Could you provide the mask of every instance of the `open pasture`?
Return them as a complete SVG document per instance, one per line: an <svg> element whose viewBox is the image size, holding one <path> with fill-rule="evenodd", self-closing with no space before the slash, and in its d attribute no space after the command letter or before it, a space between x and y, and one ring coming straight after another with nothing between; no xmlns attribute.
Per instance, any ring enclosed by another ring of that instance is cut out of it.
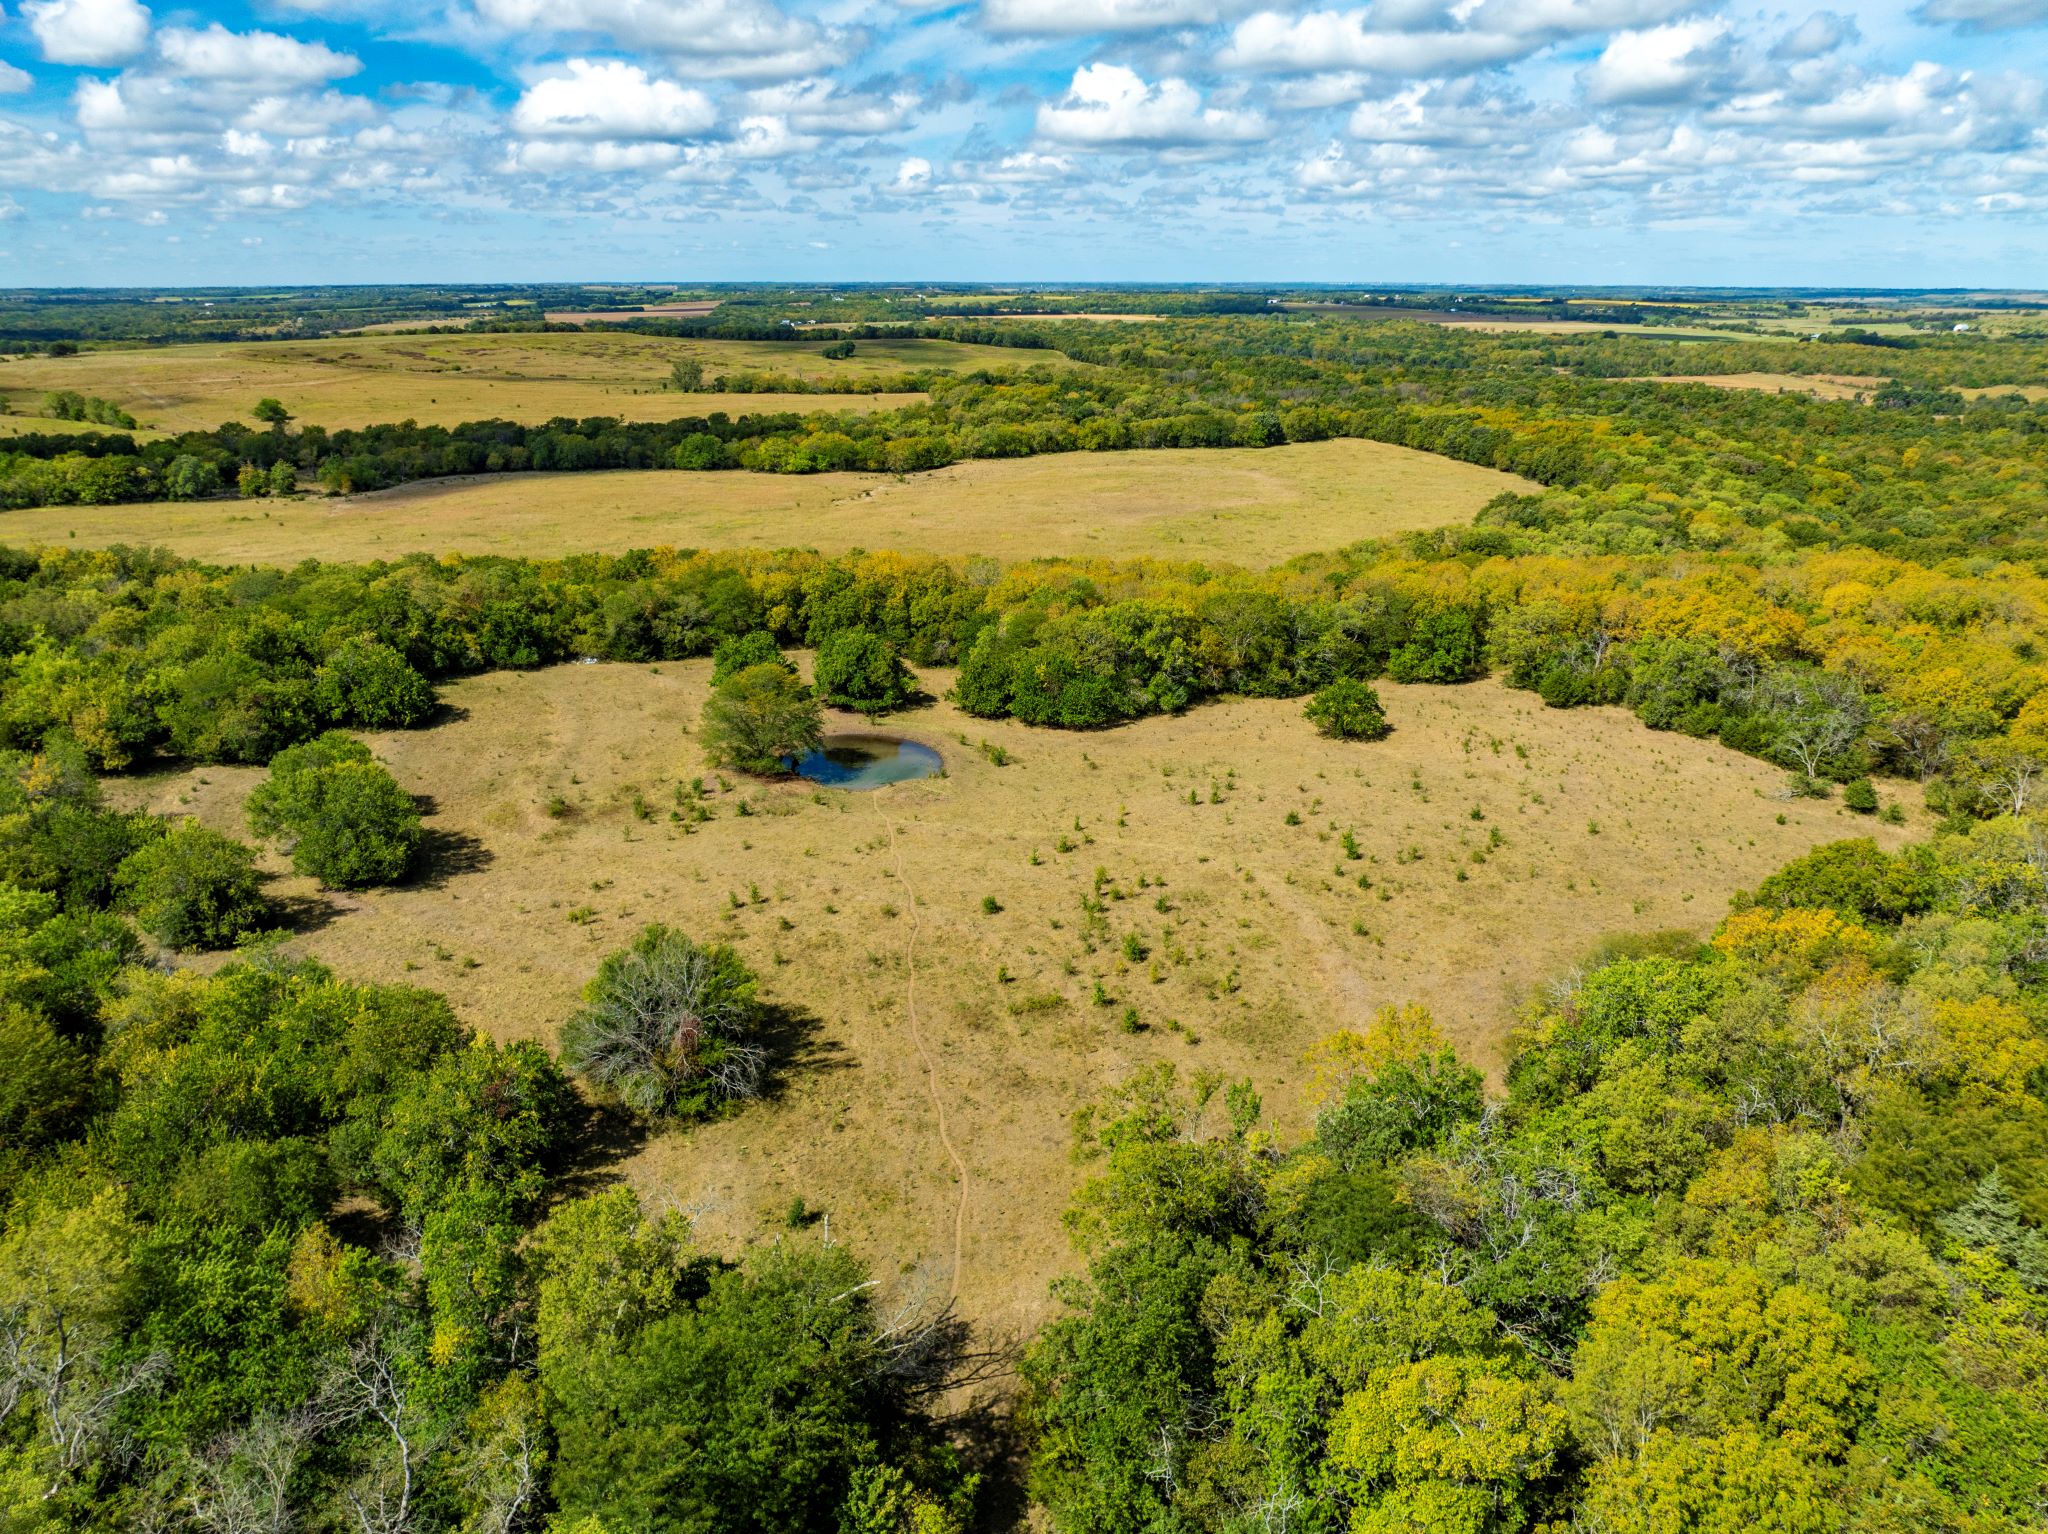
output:
<svg viewBox="0 0 2048 1534"><path fill-rule="evenodd" d="M1754 390L1772 393L1803 393L1822 400L1862 400L1884 385L1886 379L1875 376L1745 372L1726 374L1685 375L1641 375L1616 382L1651 382L1675 384L1701 384L1728 390Z"/></svg>
<svg viewBox="0 0 2048 1534"><path fill-rule="evenodd" d="M975 461L915 476L839 473L805 476L641 471L520 475L424 482L351 498L46 507L0 514L0 542L155 543L210 562L289 564L305 556L338 561L396 557L415 551L548 555L648 547L806 547L831 552L857 547L1011 560L1053 556L1154 557L1261 565L1367 538L1470 521L1480 507L1503 491L1534 492L1529 480L1413 450L1357 439L1263 449L1158 450Z"/></svg>
<svg viewBox="0 0 2048 1534"><path fill-rule="evenodd" d="M1150 1061L1252 1076L1285 1120L1299 1120L1305 1047L1391 1003L1425 1002L1468 1056L1494 1069L1517 1002L1616 931L1711 930L1729 895L1819 842L1866 833L1890 847L1916 832L1848 815L1837 804L1780 800L1781 772L1708 742L1651 733L1619 709L1556 711L1489 681L1451 689L1382 685L1394 735L1373 745L1330 742L1312 733L1297 701L1233 701L1094 734L974 720L939 702L884 723L945 753L947 775L861 795L716 777L691 736L708 688L707 661L652 666L592 665L472 677L444 689L451 719L435 728L371 738L402 784L428 798L436 866L413 886L344 897L280 872L273 887L300 915L291 943L362 979L414 982L446 993L467 1021L500 1037L551 1038L600 958L654 920L737 945L786 1015L782 1092L720 1123L658 1135L634 1151L624 1170L645 1193L694 1211L704 1240L728 1246L767 1228L795 1194L832 1213L832 1233L872 1260L925 1266L943 1287L957 1258L963 1312L1001 1332L1044 1315L1047 1277L1070 1261L1058 1216L1080 1171L1067 1160L1067 1115L1093 1093ZM237 833L256 770L213 767L112 785L118 796ZM942 694L951 673L928 672L923 686Z"/></svg>
<svg viewBox="0 0 2048 1534"><path fill-rule="evenodd" d="M921 395L681 393L663 388L675 360L698 360L708 381L723 372L780 372L808 379L875 376L913 369L1013 369L1037 362L1076 366L1057 353L916 339L862 341L853 357L834 362L819 355L824 343L681 340L613 332L567 334L365 334L309 340L87 351L66 358L32 357L0 366L0 392L28 411L48 391L68 389L113 400L147 425L169 430L208 429L228 420L244 420L259 397L276 397L304 422L337 429L404 420L446 425L493 417L530 422L601 415L648 421L723 412L868 410L907 403Z"/></svg>

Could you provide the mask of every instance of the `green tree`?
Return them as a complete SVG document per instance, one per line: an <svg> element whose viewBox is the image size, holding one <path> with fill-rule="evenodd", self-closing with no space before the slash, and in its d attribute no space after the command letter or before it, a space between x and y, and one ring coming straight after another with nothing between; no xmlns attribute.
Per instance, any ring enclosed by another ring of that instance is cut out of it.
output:
<svg viewBox="0 0 2048 1534"><path fill-rule="evenodd" d="M787 770L787 762L817 748L822 738L822 714L815 694L778 663L751 665L734 673L713 691L703 710L701 737L708 757L714 764L752 773L773 774Z"/></svg>
<svg viewBox="0 0 2048 1534"><path fill-rule="evenodd" d="M294 495L298 489L298 470L296 465L288 459L279 459L270 468L267 478L267 490L270 495L279 497Z"/></svg>
<svg viewBox="0 0 2048 1534"><path fill-rule="evenodd" d="M355 636L334 647L315 674L312 692L313 704L330 720L372 729L408 728L421 722L434 710L435 698L432 687L394 648L367 636Z"/></svg>
<svg viewBox="0 0 2048 1534"><path fill-rule="evenodd" d="M338 731L330 731L303 745L285 750L273 760L269 777L250 794L245 811L255 834L287 843L294 868L334 888L354 888L394 882L406 875L422 839L420 810L387 770L373 760L367 747Z"/></svg>
<svg viewBox="0 0 2048 1534"><path fill-rule="evenodd" d="M840 1526L841 1511L866 1466L912 1457L927 1433L907 1405L900 1339L883 1336L870 1305L868 1276L844 1247L758 1247L737 1267L690 1258L678 1230L642 1222L630 1194L621 1190L562 1207L537 1237L540 1379L552 1401L559 1445L552 1488L566 1523L593 1516L609 1527L659 1534L763 1534Z"/></svg>
<svg viewBox="0 0 2048 1534"><path fill-rule="evenodd" d="M163 472L162 482L165 497L174 500L198 500L218 494L222 488L221 474L212 461L193 454L181 454L173 459Z"/></svg>
<svg viewBox="0 0 2048 1534"><path fill-rule="evenodd" d="M268 397L259 400L250 412L253 418L269 426L273 432L282 432L293 418L279 400Z"/></svg>
<svg viewBox="0 0 2048 1534"><path fill-rule="evenodd" d="M383 1131L370 1158L377 1180L392 1204L417 1218L444 1205L462 1188L473 1186L503 1190L516 1205L529 1206L543 1193L546 1171L561 1152L579 1116L576 1095L556 1062L542 1046L523 1039L502 1047L478 1037L467 1048L451 1050L408 1081L391 1102Z"/></svg>
<svg viewBox="0 0 2048 1534"><path fill-rule="evenodd" d="M1421 1528L1448 1534L1509 1534L1527 1527L1533 1510L1528 1493L1546 1478L1565 1441L1565 1413L1550 1401L1542 1385L1493 1358L1441 1354L1371 1372L1362 1388L1347 1395L1331 1423L1329 1457L1332 1468L1355 1484L1352 1534L1389 1534Z"/></svg>
<svg viewBox="0 0 2048 1534"><path fill-rule="evenodd" d="M713 650L712 688L720 687L739 672L757 665L772 664L783 666L794 677L796 669L786 660L771 633L763 629L753 629L719 640Z"/></svg>
<svg viewBox="0 0 2048 1534"><path fill-rule="evenodd" d="M696 1116L759 1093L765 1063L754 977L731 947L697 945L678 931L656 924L645 927L630 945L607 956L585 990L585 1005L563 1025L560 1054L570 1069L642 1114L665 1117Z"/></svg>
<svg viewBox="0 0 2048 1534"><path fill-rule="evenodd" d="M911 694L916 682L893 646L886 639L866 629L854 628L833 633L818 646L815 667L815 683L826 702L872 713L899 707Z"/></svg>
<svg viewBox="0 0 2048 1534"><path fill-rule="evenodd" d="M1379 696L1370 683L1358 679L1340 678L1324 685L1313 696L1303 712L1322 734L1339 739L1375 740L1384 737L1390 730Z"/></svg>
<svg viewBox="0 0 2048 1534"><path fill-rule="evenodd" d="M251 850L242 844L189 820L123 860L116 876L117 886L140 927L167 947L184 950L224 948L263 923L267 911Z"/></svg>
<svg viewBox="0 0 2048 1534"><path fill-rule="evenodd" d="M119 1194L109 1190L70 1207L55 1206L26 1211L0 1237L0 1387L11 1408L26 1407L34 1439L27 1468L45 1502L92 1472L112 1445L124 1406L161 1387L171 1362L164 1353L129 1345L138 1296L133 1252L138 1235Z"/></svg>
<svg viewBox="0 0 2048 1534"><path fill-rule="evenodd" d="M19 1158L70 1129L89 1103L92 1086L91 1059L85 1050L63 1036L38 1012L11 999L0 1003L0 1056L8 1065L0 1074L0 1193L4 1191Z"/></svg>

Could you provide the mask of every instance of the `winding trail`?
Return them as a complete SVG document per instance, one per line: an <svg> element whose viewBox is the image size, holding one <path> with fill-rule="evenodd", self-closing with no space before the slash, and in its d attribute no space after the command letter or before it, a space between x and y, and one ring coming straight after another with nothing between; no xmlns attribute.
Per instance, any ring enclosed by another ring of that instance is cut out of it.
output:
<svg viewBox="0 0 2048 1534"><path fill-rule="evenodd" d="M967 1167L951 1137L939 1085L936 1062L922 1034L916 1001L916 956L921 927L920 908L915 891L907 879L895 822L884 812L877 793L874 804L888 832L897 878L909 902L909 922L904 952L906 982L905 1003L912 1039L927 1071L927 1091L935 1114L939 1139L957 1174L960 1192L955 1214L949 1296L957 1299L963 1258L965 1217L971 1187Z"/></svg>

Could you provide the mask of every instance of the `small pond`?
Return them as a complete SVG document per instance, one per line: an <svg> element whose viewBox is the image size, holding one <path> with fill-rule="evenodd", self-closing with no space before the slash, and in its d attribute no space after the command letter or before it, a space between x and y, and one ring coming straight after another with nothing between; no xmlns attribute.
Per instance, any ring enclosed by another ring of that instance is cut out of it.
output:
<svg viewBox="0 0 2048 1534"><path fill-rule="evenodd" d="M944 764L938 751L915 741L880 734L842 734L825 736L820 747L791 764L799 777L826 786L854 790L865 790L937 774Z"/></svg>

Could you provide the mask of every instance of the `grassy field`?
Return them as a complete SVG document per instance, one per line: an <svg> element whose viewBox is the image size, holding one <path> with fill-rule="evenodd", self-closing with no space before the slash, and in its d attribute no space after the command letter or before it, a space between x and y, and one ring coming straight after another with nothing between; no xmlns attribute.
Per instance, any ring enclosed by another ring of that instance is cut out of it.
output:
<svg viewBox="0 0 2048 1534"><path fill-rule="evenodd" d="M0 514L0 542L156 543L210 561L260 563L397 557L411 551L547 555L653 546L868 548L1016 559L1058 555L1153 556L1259 565L1392 532L1466 522L1495 494L1540 488L1520 478L1412 450L1358 439L1257 450L1182 450L1062 455L968 463L916 476L833 474L800 477L729 473L636 472L506 476L422 484L352 498L50 507Z"/></svg>
<svg viewBox="0 0 2048 1534"><path fill-rule="evenodd" d="M594 665L472 678L445 689L451 722L371 741L407 788L431 797L436 868L414 887L341 897L280 874L301 926L291 944L363 979L410 981L445 991L466 1020L500 1037L551 1038L600 958L651 920L734 943L762 975L765 996L790 1011L781 1093L720 1124L657 1135L632 1153L624 1172L647 1193L694 1211L704 1240L727 1246L768 1227L796 1194L832 1212L832 1234L876 1261L913 1255L943 1285L957 1270L963 1311L1001 1335L1044 1315L1047 1277L1069 1261L1058 1215L1079 1172L1067 1159L1067 1115L1098 1089L1153 1060L1253 1076L1276 1108L1295 1112L1306 1046L1388 1003L1423 1001L1471 1058L1494 1067L1517 1002L1615 931L1711 928L1730 894L1820 841L1867 833L1891 847L1908 835L1819 802L1779 800L1782 773L1711 743L1648 732L1622 710L1556 712L1489 682L1457 688L1382 687L1396 733L1375 745L1329 743L1311 732L1294 701L1235 701L1098 734L1059 733L971 720L941 702L889 722L946 754L947 776L861 795L705 777L691 737L708 684L707 662L652 666ZM255 770L211 768L113 785L119 797L236 832ZM965 1171L956 1174L939 1134L940 1114ZM708 822L671 819L701 802Z"/></svg>
<svg viewBox="0 0 2048 1534"><path fill-rule="evenodd" d="M109 427L95 423L32 415L0 414L0 439L23 433L41 433L62 434L120 432L130 436L139 442L152 440L164 434L155 431Z"/></svg>
<svg viewBox="0 0 2048 1534"><path fill-rule="evenodd" d="M919 398L914 395L684 395L661 388L675 360L698 359L709 377L725 371L779 371L806 378L870 376L915 368L1012 369L1038 362L1075 366L1059 354L919 339L860 342L855 357L833 362L818 355L824 342L687 341L617 333L572 334L356 335L330 339L87 351L71 357L21 359L0 366L0 391L21 411L34 410L45 391L68 389L113 400L145 424L168 430L210 428L230 419L245 419L258 398L275 396L306 423L347 428L405 419L447 425L494 416L524 421L604 415L654 421L721 410L733 415L776 410L866 410Z"/></svg>
<svg viewBox="0 0 2048 1534"><path fill-rule="evenodd" d="M1648 375L1616 380L1620 382L1644 381L1681 384L1703 384L1729 390L1745 389L1776 393L1804 393L1823 400L1856 400L1864 398L1883 386L1885 379L1876 376L1832 375L1803 375L1782 373L1749 372L1717 375Z"/></svg>

